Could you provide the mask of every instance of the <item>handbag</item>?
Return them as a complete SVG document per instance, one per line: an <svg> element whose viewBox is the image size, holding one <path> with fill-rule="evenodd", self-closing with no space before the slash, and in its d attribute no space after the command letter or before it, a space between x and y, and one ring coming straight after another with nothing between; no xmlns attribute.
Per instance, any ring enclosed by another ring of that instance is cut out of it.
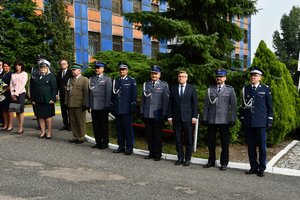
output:
<svg viewBox="0 0 300 200"><path fill-rule="evenodd" d="M15 103L10 103L9 106L9 111L12 112L20 112L21 110L21 104Z"/></svg>

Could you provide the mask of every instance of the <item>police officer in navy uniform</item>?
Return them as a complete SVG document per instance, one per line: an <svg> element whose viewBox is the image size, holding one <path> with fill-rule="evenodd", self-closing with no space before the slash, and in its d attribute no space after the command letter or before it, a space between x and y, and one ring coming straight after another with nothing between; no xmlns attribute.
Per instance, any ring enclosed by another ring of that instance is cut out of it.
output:
<svg viewBox="0 0 300 200"><path fill-rule="evenodd" d="M225 69L218 69L215 74L216 78L216 85L209 87L205 100L204 107L203 119L203 123L208 125L208 142L209 156L208 163L202 167L207 168L215 166L215 162L216 158L215 154L216 142L216 134L218 130L220 132L221 144L222 149L220 161L221 167L219 169L223 171L226 170L229 160L229 137L230 139L229 130L229 125L234 125L236 120L237 106L236 94L233 87L225 84L227 72Z"/></svg>
<svg viewBox="0 0 300 200"><path fill-rule="evenodd" d="M158 161L161 159L162 147L162 129L163 121L167 115L168 104L169 98L169 88L167 83L160 80L161 73L161 69L158 65L151 66L151 80L144 82L143 86L141 106L140 109L141 115L144 120L145 124L145 131L146 131L149 154L145 159L154 159L154 161Z"/></svg>
<svg viewBox="0 0 300 200"><path fill-rule="evenodd" d="M113 90L111 108L112 113L115 117L117 127L118 143L119 146L117 150L113 151L113 153L123 153L126 155L132 155L133 151L134 138L132 126L132 114L136 111L137 107L136 103L137 99L137 94L136 81L132 78L128 76L128 70L129 66L125 63L121 62L118 64L120 77L114 79L113 84Z"/></svg>
<svg viewBox="0 0 300 200"><path fill-rule="evenodd" d="M243 99L243 106L241 114L241 118L242 124L245 130L248 148L248 153L250 164L251 169L245 173L247 174L256 174L261 177L265 176L264 175L264 171L266 168L266 130L271 128L273 119L273 115L272 100L270 88L266 85L259 84L263 74L263 72L259 67L252 67L250 73L250 84L244 87L242 91ZM258 145L259 149L259 158L257 158L256 146Z"/></svg>
<svg viewBox="0 0 300 200"><path fill-rule="evenodd" d="M104 72L105 68L105 64L101 62L94 62L94 69L96 75L92 76L89 80L89 106L91 109L92 122L93 128L93 132L95 137L96 143L93 147L94 148L104 149L108 147L109 140L108 117L109 112L110 108L112 88L112 83L111 78L105 75Z"/></svg>

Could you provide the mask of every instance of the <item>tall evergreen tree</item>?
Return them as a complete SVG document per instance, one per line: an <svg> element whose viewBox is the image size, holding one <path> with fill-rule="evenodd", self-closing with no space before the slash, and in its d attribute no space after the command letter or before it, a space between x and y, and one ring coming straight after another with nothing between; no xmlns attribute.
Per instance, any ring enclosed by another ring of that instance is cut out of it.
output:
<svg viewBox="0 0 300 200"><path fill-rule="evenodd" d="M293 83L291 76L288 70L284 64L276 59L276 57L266 45L265 42L261 41L255 54L252 65L260 67L265 73L264 77L262 80L263 83L269 85L272 93L273 101L273 109L274 115L273 128L271 134L268 135L268 144L275 144L279 143L284 140L286 136L297 128L300 124L300 102L299 95L296 88Z"/></svg>
<svg viewBox="0 0 300 200"><path fill-rule="evenodd" d="M45 25L46 42L49 46L50 52L46 56L51 62L52 66L56 69L58 69L58 63L60 59L66 59L69 61L73 61L74 57L73 49L73 45L70 26L69 17L69 13L67 12L66 5L63 0L46 0L45 3L43 17L44 17Z"/></svg>
<svg viewBox="0 0 300 200"><path fill-rule="evenodd" d="M42 20L40 16L35 13L36 4L31 0L0 0L0 53L1 51L0 59L5 60L10 63L13 63L16 59L20 60L24 62L25 66L28 70L36 62L35 59L36 55L41 53L43 54L47 52L47 46L44 42L44 36L42 26Z"/></svg>
<svg viewBox="0 0 300 200"><path fill-rule="evenodd" d="M231 21L235 16L241 17L253 15L257 11L255 7L256 0L191 0L160 0L160 2L169 4L167 12L156 12L146 11L135 13L126 13L125 16L137 29L141 30L144 34L158 39L162 41L173 40L178 41L173 45L169 54L163 56L163 63L170 66L164 66L170 68L169 74L174 74L171 69L183 67L195 76L190 78L195 82L201 84L206 78L212 67L218 67L222 64L226 66L226 62L234 49L233 41L240 41L243 37L243 30Z"/></svg>
<svg viewBox="0 0 300 200"><path fill-rule="evenodd" d="M275 50L275 53L279 60L286 64L287 67L293 75L297 70L298 59L300 48L300 7L296 7L294 6L291 10L289 14L289 15L284 14L281 19L280 23L280 27L281 31L280 32L276 30L273 35L273 46Z"/></svg>

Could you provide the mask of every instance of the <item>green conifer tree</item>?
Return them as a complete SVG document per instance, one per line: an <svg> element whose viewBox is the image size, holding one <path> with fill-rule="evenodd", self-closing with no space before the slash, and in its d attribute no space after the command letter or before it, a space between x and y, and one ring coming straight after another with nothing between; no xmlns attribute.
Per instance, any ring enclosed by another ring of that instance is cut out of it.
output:
<svg viewBox="0 0 300 200"><path fill-rule="evenodd" d="M270 88L272 93L273 103L273 110L274 116L272 132L268 135L268 144L275 144L279 143L284 140L286 136L297 128L300 124L300 102L299 95L296 88L293 83L291 75L285 65L281 62L277 60L275 54L272 53L270 49L267 48L265 42L261 41L255 54L252 65L259 67L265 72L264 76L261 83L267 84Z"/></svg>
<svg viewBox="0 0 300 200"><path fill-rule="evenodd" d="M134 13L126 13L125 16L129 22L133 23L135 27L143 32L143 34L154 37L162 41L174 40L176 44L171 46L171 52L163 56L162 62L165 66L163 67L171 70L167 73L173 77L177 75L172 69L180 68L184 68L192 75L190 80L200 85L207 81L208 74L213 74L211 69L225 65L230 57L231 53L234 49L233 41L240 41L243 37L243 31L231 20L236 16L240 17L249 16L253 14L257 11L255 7L256 1L242 0L221 1L203 0L162 0L159 2L168 4L168 10L164 12L156 12L146 11ZM168 80L172 82L176 80Z"/></svg>
<svg viewBox="0 0 300 200"><path fill-rule="evenodd" d="M54 69L58 69L58 64L60 59L66 59L71 62L74 60L73 45L71 32L69 19L69 15L66 8L66 5L63 0L48 0L45 2L44 11L43 15L45 23L45 28L46 42L49 46L50 52L45 56L50 60L52 65Z"/></svg>
<svg viewBox="0 0 300 200"><path fill-rule="evenodd" d="M35 13L36 4L31 0L2 0L0 3L0 50L1 52L0 59L5 60L11 64L17 59L23 61L27 70L36 63L35 59L37 54L43 54L47 53L47 46L44 42L44 36L42 26L42 20L40 16Z"/></svg>

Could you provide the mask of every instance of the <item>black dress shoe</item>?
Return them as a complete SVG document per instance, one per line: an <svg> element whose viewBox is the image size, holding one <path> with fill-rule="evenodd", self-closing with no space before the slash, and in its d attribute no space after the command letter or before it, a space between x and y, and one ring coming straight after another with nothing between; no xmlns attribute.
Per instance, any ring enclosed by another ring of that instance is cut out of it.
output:
<svg viewBox="0 0 300 200"><path fill-rule="evenodd" d="M227 169L227 165L221 165L221 167L219 168L221 171L225 171Z"/></svg>
<svg viewBox="0 0 300 200"><path fill-rule="evenodd" d="M161 160L161 156L155 156L153 160L156 161L160 161Z"/></svg>
<svg viewBox="0 0 300 200"><path fill-rule="evenodd" d="M182 160L177 160L175 163L175 165L179 165L184 163L184 161Z"/></svg>
<svg viewBox="0 0 300 200"><path fill-rule="evenodd" d="M144 159L150 159L154 158L154 156L150 154L146 156L145 155Z"/></svg>
<svg viewBox="0 0 300 200"><path fill-rule="evenodd" d="M134 152L131 150L125 150L124 154L126 155L130 155Z"/></svg>
<svg viewBox="0 0 300 200"><path fill-rule="evenodd" d="M78 140L74 143L79 144L80 144L84 142L84 140Z"/></svg>
<svg viewBox="0 0 300 200"><path fill-rule="evenodd" d="M253 174L257 174L258 172L258 170L253 168L250 169L250 170L245 173L250 175Z"/></svg>
<svg viewBox="0 0 300 200"><path fill-rule="evenodd" d="M183 166L189 166L190 164L190 160L186 160L188 161L184 161Z"/></svg>
<svg viewBox="0 0 300 200"><path fill-rule="evenodd" d="M262 177L264 177L265 176L264 171L263 169L259 169L257 173L257 176Z"/></svg>
<svg viewBox="0 0 300 200"><path fill-rule="evenodd" d="M101 147L97 144L96 144L91 147L93 148L97 148Z"/></svg>
<svg viewBox="0 0 300 200"><path fill-rule="evenodd" d="M77 139L71 139L70 138L69 143L76 143L77 141Z"/></svg>
<svg viewBox="0 0 300 200"><path fill-rule="evenodd" d="M104 149L108 148L108 144L101 144L100 146L99 144L99 149Z"/></svg>
<svg viewBox="0 0 300 200"><path fill-rule="evenodd" d="M60 131L67 130L69 128L66 126L64 126L59 129Z"/></svg>
<svg viewBox="0 0 300 200"><path fill-rule="evenodd" d="M214 167L215 166L215 162L208 162L207 164L203 166L203 168L207 168Z"/></svg>
<svg viewBox="0 0 300 200"><path fill-rule="evenodd" d="M126 151L123 149L116 149L118 150L114 150L113 153L124 153Z"/></svg>

